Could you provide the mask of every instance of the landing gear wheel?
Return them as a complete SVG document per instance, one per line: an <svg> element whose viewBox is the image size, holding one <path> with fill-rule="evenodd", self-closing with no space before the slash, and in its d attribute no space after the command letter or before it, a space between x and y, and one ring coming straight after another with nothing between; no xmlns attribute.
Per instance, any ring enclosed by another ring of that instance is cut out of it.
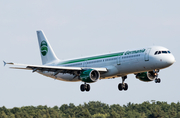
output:
<svg viewBox="0 0 180 118"><path fill-rule="evenodd" d="M88 84L81 84L80 89L82 92L86 91L90 91L90 85Z"/></svg>
<svg viewBox="0 0 180 118"><path fill-rule="evenodd" d="M158 79L155 79L155 83L158 83Z"/></svg>
<svg viewBox="0 0 180 118"><path fill-rule="evenodd" d="M126 78L127 80L127 76L123 76L122 79L122 84L121 82L118 86L118 88L120 91L125 90L125 91L128 90L128 84L123 82L125 81Z"/></svg>
<svg viewBox="0 0 180 118"><path fill-rule="evenodd" d="M124 88L125 91L128 90L128 84L126 82Z"/></svg>
<svg viewBox="0 0 180 118"><path fill-rule="evenodd" d="M162 82L161 81L160 77L159 79L158 77L158 83Z"/></svg>
<svg viewBox="0 0 180 118"><path fill-rule="evenodd" d="M86 86L86 91L90 91L90 85L88 83Z"/></svg>
<svg viewBox="0 0 180 118"><path fill-rule="evenodd" d="M81 84L80 89L83 93L84 92L86 88L85 89L85 84Z"/></svg>
<svg viewBox="0 0 180 118"><path fill-rule="evenodd" d="M159 79L158 77L156 80L155 78L155 83L160 83L161 81L160 77Z"/></svg>
<svg viewBox="0 0 180 118"><path fill-rule="evenodd" d="M121 92L123 89L123 84L121 82L118 86L118 88Z"/></svg>

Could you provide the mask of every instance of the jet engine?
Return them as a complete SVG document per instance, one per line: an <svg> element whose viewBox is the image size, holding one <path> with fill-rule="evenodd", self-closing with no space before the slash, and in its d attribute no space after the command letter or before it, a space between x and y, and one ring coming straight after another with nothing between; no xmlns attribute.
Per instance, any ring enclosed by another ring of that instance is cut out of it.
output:
<svg viewBox="0 0 180 118"><path fill-rule="evenodd" d="M156 73L152 71L150 71L146 72L138 73L136 76L136 78L142 81L147 82L155 80L157 77L157 73Z"/></svg>
<svg viewBox="0 0 180 118"><path fill-rule="evenodd" d="M100 73L98 71L91 69L87 69L89 70L84 70L84 71L80 73L80 79L84 82L93 83L91 82L96 82L100 77Z"/></svg>

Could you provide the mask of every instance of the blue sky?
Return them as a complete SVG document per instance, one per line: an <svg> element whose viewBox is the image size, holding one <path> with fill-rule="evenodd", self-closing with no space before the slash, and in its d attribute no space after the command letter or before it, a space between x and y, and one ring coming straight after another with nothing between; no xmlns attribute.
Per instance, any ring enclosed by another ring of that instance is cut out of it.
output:
<svg viewBox="0 0 180 118"><path fill-rule="evenodd" d="M1 41L0 60L10 61L18 63L33 64L41 64L41 61L36 33L36 30L43 30L56 54L61 60L104 53L109 53L129 49L140 48L154 45L158 45L166 47L172 52L176 59L176 63L170 67L160 71L159 76L162 81L159 85L152 82L147 83L137 80L134 75L128 75L128 79L126 81L130 87L125 93L124 91L120 92L117 87L121 80L121 78L106 80L99 80L98 82L91 84L91 91L82 93L80 90L80 86L83 82L77 82L73 83L60 81L49 78L30 71L20 70L14 70L7 67L0 66L1 73L0 84L0 91L1 95L0 100L0 106L5 106L9 108L25 106L31 105L35 106L40 105L46 105L52 107L58 105L73 103L76 105L91 101L100 101L109 104L118 104L123 105L129 102L138 103L145 101L157 100L171 102L178 102L180 97L179 90L180 90L179 67L179 63L180 15L180 1L176 0L172 1L164 0L157 1L153 0L149 1L140 0L134 1L121 1L117 0L113 1L105 0L101 0L97 1L93 0L89 1L79 0L75 1L71 0L67 1L57 1L59 0L50 1L46 0L42 1L34 1L36 0L26 1L21 0L17 1L0 1L0 39Z"/></svg>

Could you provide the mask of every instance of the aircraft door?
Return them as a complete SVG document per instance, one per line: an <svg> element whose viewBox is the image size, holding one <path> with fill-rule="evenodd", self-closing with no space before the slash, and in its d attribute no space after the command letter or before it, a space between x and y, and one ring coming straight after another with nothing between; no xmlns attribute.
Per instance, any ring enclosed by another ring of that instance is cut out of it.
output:
<svg viewBox="0 0 180 118"><path fill-rule="evenodd" d="M145 61L149 61L149 55L151 48L148 48L145 53L145 58L144 56L145 60Z"/></svg>
<svg viewBox="0 0 180 118"><path fill-rule="evenodd" d="M121 65L121 56L118 56L117 59L117 65Z"/></svg>

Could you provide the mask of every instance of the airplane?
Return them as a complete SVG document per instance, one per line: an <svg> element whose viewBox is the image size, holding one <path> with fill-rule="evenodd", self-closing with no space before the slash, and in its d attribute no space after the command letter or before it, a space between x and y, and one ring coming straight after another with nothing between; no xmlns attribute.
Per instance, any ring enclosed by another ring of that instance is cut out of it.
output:
<svg viewBox="0 0 180 118"><path fill-rule="evenodd" d="M4 61L4 67L6 64L15 65L9 68L17 69L21 69L30 70L51 78L59 80L72 82L81 81L85 83L80 85L80 89L83 93L83 91L90 91L90 86L88 83L96 82L101 79L108 79L121 77L123 82L118 84L118 88L120 91L124 90L124 91L128 90L128 85L125 81L128 74L135 74L136 78L144 82L156 81L154 82L160 84L161 80L158 76L160 70L168 67L172 65L175 61L173 54L166 48L161 46L151 46L146 48L142 48L133 50L129 50L112 53L86 57L76 58L77 59L62 60L64 61L58 59L53 50L45 35L42 30L37 30L37 34L42 62L42 65L19 64L10 62L8 63Z"/></svg>

